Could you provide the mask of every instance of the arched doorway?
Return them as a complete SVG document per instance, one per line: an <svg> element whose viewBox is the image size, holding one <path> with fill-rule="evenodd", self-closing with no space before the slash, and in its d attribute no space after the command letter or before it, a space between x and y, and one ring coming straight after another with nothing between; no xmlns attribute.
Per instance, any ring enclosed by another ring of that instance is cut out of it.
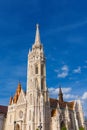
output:
<svg viewBox="0 0 87 130"><path fill-rule="evenodd" d="M62 121L60 125L61 130L66 130L66 127L64 121Z"/></svg>
<svg viewBox="0 0 87 130"><path fill-rule="evenodd" d="M21 125L17 124L16 123L15 130L20 130L20 126Z"/></svg>

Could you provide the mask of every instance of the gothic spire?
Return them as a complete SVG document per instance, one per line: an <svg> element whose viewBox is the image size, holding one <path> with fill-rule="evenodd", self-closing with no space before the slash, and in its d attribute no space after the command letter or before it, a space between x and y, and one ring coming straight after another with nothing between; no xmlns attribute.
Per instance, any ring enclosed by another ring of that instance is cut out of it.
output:
<svg viewBox="0 0 87 130"><path fill-rule="evenodd" d="M62 94L62 90L60 85L59 90L59 94Z"/></svg>
<svg viewBox="0 0 87 130"><path fill-rule="evenodd" d="M59 97L59 101L62 102L63 102L63 95L62 90L60 85L59 90L59 95L58 93Z"/></svg>
<svg viewBox="0 0 87 130"><path fill-rule="evenodd" d="M40 37L39 28L39 24L36 24L36 33L35 40L35 44L40 44L41 42L40 41Z"/></svg>

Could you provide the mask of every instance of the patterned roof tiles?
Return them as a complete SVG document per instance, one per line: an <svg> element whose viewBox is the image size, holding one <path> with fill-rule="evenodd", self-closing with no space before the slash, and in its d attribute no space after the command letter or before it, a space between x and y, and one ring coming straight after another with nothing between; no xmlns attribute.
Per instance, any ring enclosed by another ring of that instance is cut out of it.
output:
<svg viewBox="0 0 87 130"><path fill-rule="evenodd" d="M67 105L69 109L69 110L73 110L74 108L74 101L70 102L64 102L66 101L60 102L59 101L59 100L51 98L50 99L50 107L53 108L57 108L57 102L59 105L60 109L67 107L65 106Z"/></svg>

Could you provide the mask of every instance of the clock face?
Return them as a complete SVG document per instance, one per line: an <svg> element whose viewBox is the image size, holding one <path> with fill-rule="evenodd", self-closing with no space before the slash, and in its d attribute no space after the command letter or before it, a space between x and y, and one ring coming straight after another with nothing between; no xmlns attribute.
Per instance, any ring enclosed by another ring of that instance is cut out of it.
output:
<svg viewBox="0 0 87 130"><path fill-rule="evenodd" d="M19 111L19 117L22 118L23 116L23 111Z"/></svg>

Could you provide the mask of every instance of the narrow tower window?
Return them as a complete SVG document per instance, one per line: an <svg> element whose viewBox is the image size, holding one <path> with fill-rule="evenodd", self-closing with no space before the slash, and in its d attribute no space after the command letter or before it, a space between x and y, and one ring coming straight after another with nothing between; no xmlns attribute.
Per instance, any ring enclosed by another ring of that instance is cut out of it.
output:
<svg viewBox="0 0 87 130"><path fill-rule="evenodd" d="M44 66L45 65L41 64L41 75L45 74L44 73Z"/></svg>
<svg viewBox="0 0 87 130"><path fill-rule="evenodd" d="M38 74L38 66L36 64L35 70L35 74Z"/></svg>
<svg viewBox="0 0 87 130"><path fill-rule="evenodd" d="M43 90L44 82L43 78L41 81L41 90Z"/></svg>

